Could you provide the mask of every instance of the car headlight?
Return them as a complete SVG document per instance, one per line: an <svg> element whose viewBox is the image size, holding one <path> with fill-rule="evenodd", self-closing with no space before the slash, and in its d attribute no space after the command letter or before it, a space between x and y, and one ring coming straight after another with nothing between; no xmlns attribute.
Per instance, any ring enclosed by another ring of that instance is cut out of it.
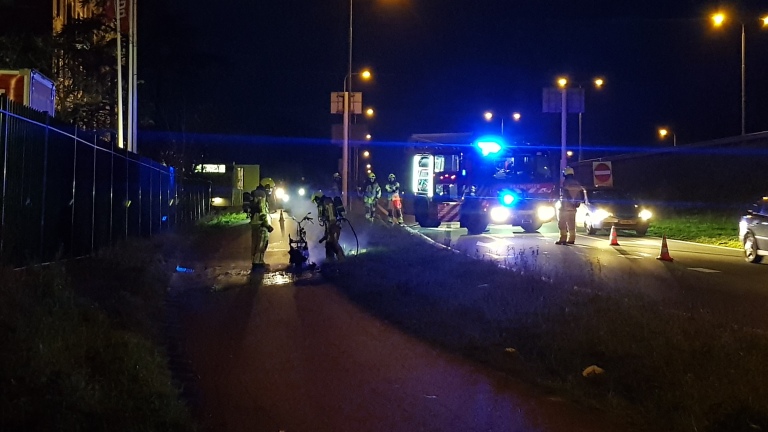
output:
<svg viewBox="0 0 768 432"><path fill-rule="evenodd" d="M276 188L274 192L274 195L276 199L283 199L283 197L285 194L285 190L281 187L277 188Z"/></svg>
<svg viewBox="0 0 768 432"><path fill-rule="evenodd" d="M742 241L744 237L747 232L747 228L748 224L746 221L743 220L739 222L739 236Z"/></svg>
<svg viewBox="0 0 768 432"><path fill-rule="evenodd" d="M646 209L644 209L640 211L639 216L643 221L646 221L652 217L652 212Z"/></svg>
<svg viewBox="0 0 768 432"><path fill-rule="evenodd" d="M555 208L551 206L547 205L542 205L537 208L537 216L539 220L552 220L555 216Z"/></svg>
<svg viewBox="0 0 768 432"><path fill-rule="evenodd" d="M498 223L509 221L508 220L510 216L510 211L508 208L500 206L491 208L490 215L492 221Z"/></svg>
<svg viewBox="0 0 768 432"><path fill-rule="evenodd" d="M612 215L607 211L603 209L597 209L596 211L592 213L592 217L594 221L598 222L603 220Z"/></svg>
<svg viewBox="0 0 768 432"><path fill-rule="evenodd" d="M299 196L305 196L306 192L307 191L303 188L299 188L298 191Z"/></svg>
<svg viewBox="0 0 768 432"><path fill-rule="evenodd" d="M290 195L284 194L283 194L281 198L282 201L284 202L288 202L290 197L288 196Z"/></svg>

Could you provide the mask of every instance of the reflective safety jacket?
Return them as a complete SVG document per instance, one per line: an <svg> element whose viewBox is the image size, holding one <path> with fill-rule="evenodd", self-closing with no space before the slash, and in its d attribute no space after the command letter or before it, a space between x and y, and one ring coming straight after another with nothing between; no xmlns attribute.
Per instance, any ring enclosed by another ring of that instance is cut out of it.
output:
<svg viewBox="0 0 768 432"><path fill-rule="evenodd" d="M396 181L388 181L385 185L386 198L389 200L399 198L400 186L399 182L395 180Z"/></svg>
<svg viewBox="0 0 768 432"><path fill-rule="evenodd" d="M382 193L381 188L376 181L370 182L369 180L366 184L366 187L363 195L365 203L372 203L379 199Z"/></svg>

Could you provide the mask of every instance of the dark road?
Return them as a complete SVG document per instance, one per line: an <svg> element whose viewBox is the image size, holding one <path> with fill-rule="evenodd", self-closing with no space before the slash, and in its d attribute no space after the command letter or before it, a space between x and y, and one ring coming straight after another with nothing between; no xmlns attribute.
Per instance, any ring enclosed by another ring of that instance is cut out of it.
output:
<svg viewBox="0 0 768 432"><path fill-rule="evenodd" d="M185 289L181 321L186 354L197 377L202 398L199 416L207 429L218 431L594 431L623 429L610 426L604 415L544 395L512 379L432 347L367 314L320 279L293 282L280 270L287 260L286 244L279 229L274 230L267 259L274 272L265 276L263 283L249 280L248 226L230 227L225 235L200 242L207 247L202 251L189 250L186 265L196 268L196 274L178 274L173 284L178 289Z"/></svg>

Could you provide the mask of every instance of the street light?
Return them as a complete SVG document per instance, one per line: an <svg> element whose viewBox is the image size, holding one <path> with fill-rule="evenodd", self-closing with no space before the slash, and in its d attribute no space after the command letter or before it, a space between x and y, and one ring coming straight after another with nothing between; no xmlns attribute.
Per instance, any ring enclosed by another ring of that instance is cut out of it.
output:
<svg viewBox="0 0 768 432"><path fill-rule="evenodd" d="M363 152L363 157L367 157L366 158L370 156L370 152L366 150L366 151Z"/></svg>
<svg viewBox="0 0 768 432"><path fill-rule="evenodd" d="M676 146L676 133L672 132L666 128L660 128L658 131L659 135L662 140L666 138L666 136L670 134L671 132L673 139L673 146Z"/></svg>
<svg viewBox="0 0 768 432"><path fill-rule="evenodd" d="M368 108L366 111L366 116L371 117L374 115L374 110L372 108Z"/></svg>
<svg viewBox="0 0 768 432"><path fill-rule="evenodd" d="M567 78L562 77L557 80L557 82L561 92L561 148L560 169L560 173L564 172L567 164L566 145L567 117L567 87L568 82ZM562 185L563 176L560 176Z"/></svg>
<svg viewBox="0 0 768 432"><path fill-rule="evenodd" d="M486 121L490 122L493 119L494 115L492 111L486 111L483 115ZM514 121L519 121L522 115L518 112L514 112L511 116ZM500 120L501 135L503 136L504 134L504 117L502 116Z"/></svg>
<svg viewBox="0 0 768 432"><path fill-rule="evenodd" d="M367 139L365 140L370 140L372 139L372 135L370 134L366 134L365 138Z"/></svg>
<svg viewBox="0 0 768 432"><path fill-rule="evenodd" d="M741 135L745 135L746 131L745 129L746 117L746 97L745 74L745 25L743 20L739 20L741 27ZM711 16L712 22L714 27L718 28L724 25L728 18L726 14L722 12L718 12ZM768 16L760 18L763 27L768 26Z"/></svg>
<svg viewBox="0 0 768 432"><path fill-rule="evenodd" d="M578 143L578 161L581 162L582 160L582 118L583 112L579 112L578 121L579 126ZM605 83L604 79L598 77L593 80L593 83L596 89L601 89ZM583 88L581 84L579 84L579 88Z"/></svg>

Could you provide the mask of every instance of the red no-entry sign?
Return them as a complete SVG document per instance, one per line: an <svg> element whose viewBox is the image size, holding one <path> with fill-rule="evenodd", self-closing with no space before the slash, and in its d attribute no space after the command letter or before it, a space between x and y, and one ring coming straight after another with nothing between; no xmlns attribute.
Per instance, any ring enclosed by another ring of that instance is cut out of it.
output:
<svg viewBox="0 0 768 432"><path fill-rule="evenodd" d="M613 186L613 180L611 162L593 162L593 173L595 186Z"/></svg>

